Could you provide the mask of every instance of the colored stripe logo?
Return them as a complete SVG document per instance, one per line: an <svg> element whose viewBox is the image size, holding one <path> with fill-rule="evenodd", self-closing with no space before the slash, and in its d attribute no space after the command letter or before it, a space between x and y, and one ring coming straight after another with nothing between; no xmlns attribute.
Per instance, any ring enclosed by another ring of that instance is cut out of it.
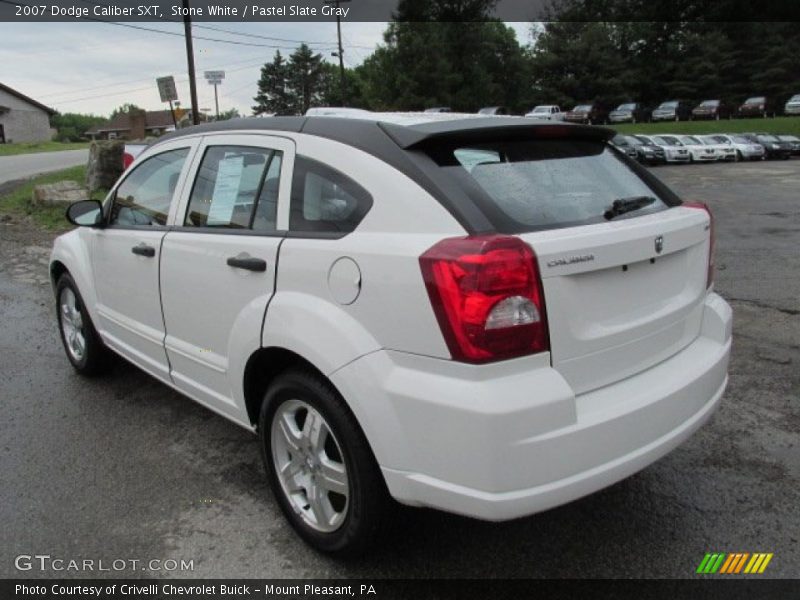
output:
<svg viewBox="0 0 800 600"><path fill-rule="evenodd" d="M697 568L696 573L701 574L760 574L764 572L767 566L773 557L773 553L706 553L703 559Z"/></svg>

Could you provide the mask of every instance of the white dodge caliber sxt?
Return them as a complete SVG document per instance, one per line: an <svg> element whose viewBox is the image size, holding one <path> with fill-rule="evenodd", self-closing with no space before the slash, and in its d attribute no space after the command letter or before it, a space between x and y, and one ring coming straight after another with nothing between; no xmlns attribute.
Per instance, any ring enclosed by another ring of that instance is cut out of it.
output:
<svg viewBox="0 0 800 600"><path fill-rule="evenodd" d="M731 338L731 309L713 290L714 230L707 207L683 201L647 171L608 145L611 130L507 117L366 113L329 110L329 115L236 120L185 129L164 137L138 156L102 204L90 201L72 204L67 216L78 228L56 239L50 264L61 334L68 359L81 375L101 373L115 353L208 408L258 434L268 478L280 507L299 534L317 549L333 553L361 551L376 535L393 498L408 505L425 506L488 520L513 519L571 501L609 485L647 466L686 440L716 410L726 384Z"/></svg>

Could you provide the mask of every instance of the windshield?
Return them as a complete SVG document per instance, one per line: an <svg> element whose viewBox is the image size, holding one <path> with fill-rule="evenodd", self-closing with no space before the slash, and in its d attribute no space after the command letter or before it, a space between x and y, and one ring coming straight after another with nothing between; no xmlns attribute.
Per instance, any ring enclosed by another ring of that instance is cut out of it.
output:
<svg viewBox="0 0 800 600"><path fill-rule="evenodd" d="M711 138L709 138L703 137L705 138L700 138L700 141L705 145L716 145L718 142Z"/></svg>
<svg viewBox="0 0 800 600"><path fill-rule="evenodd" d="M683 136L680 140L684 142L683 143L691 145L692 144L699 144L703 143L697 138L692 136Z"/></svg>
<svg viewBox="0 0 800 600"><path fill-rule="evenodd" d="M719 143L728 144L730 144L730 141L723 136L711 136L711 139Z"/></svg>
<svg viewBox="0 0 800 600"><path fill-rule="evenodd" d="M765 101L765 97L751 97L753 98L748 98L745 102L745 104L753 104L764 103Z"/></svg>
<svg viewBox="0 0 800 600"><path fill-rule="evenodd" d="M796 95L795 95L790 98L789 102L800 102L800 94Z"/></svg>
<svg viewBox="0 0 800 600"><path fill-rule="evenodd" d="M745 138L741 136L735 136L732 138L733 142L740 144L752 144L752 141Z"/></svg>
<svg viewBox="0 0 800 600"><path fill-rule="evenodd" d="M641 145L645 145L644 144L640 139L635 137L636 136L626 136L626 138L631 145L635 145L636 146Z"/></svg>
<svg viewBox="0 0 800 600"><path fill-rule="evenodd" d="M787 141L794 142L800 141L800 140L797 136L789 135L779 135L778 138L783 141Z"/></svg>
<svg viewBox="0 0 800 600"><path fill-rule="evenodd" d="M700 106L707 107L715 107L719 105L720 101L718 100L706 100L701 103Z"/></svg>
<svg viewBox="0 0 800 600"><path fill-rule="evenodd" d="M592 106L590 105L577 105L573 110L573 111L580 112L587 112L591 110Z"/></svg>
<svg viewBox="0 0 800 600"><path fill-rule="evenodd" d="M671 136L657 136L654 138L658 144L667 145L681 146L683 145L677 137Z"/></svg>
<svg viewBox="0 0 800 600"><path fill-rule="evenodd" d="M550 107L548 106L536 106L533 112L538 113L546 113L550 111Z"/></svg>
<svg viewBox="0 0 800 600"><path fill-rule="evenodd" d="M672 109L677 107L678 103L677 101L669 101L663 103L659 105L659 109Z"/></svg>
<svg viewBox="0 0 800 600"><path fill-rule="evenodd" d="M773 135L760 135L756 138L760 141L765 141L774 142L779 141L778 138Z"/></svg>
<svg viewBox="0 0 800 600"><path fill-rule="evenodd" d="M523 232L604 222L604 213L615 200L645 196L656 198L656 202L631 213L631 217L662 210L668 206L657 190L643 179L613 150L601 141L573 140L525 140L467 145L452 143L429 151L430 155L445 172L454 177L490 218L502 224L500 228L506 231Z"/></svg>
<svg viewBox="0 0 800 600"><path fill-rule="evenodd" d="M625 103L627 104L622 104L617 107L618 112L619 111L631 111L635 109L637 104L633 103Z"/></svg>

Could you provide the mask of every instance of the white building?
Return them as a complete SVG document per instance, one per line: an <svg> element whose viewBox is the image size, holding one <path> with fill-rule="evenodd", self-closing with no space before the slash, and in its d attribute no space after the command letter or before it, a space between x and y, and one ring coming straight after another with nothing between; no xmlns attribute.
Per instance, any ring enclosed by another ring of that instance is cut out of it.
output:
<svg viewBox="0 0 800 600"><path fill-rule="evenodd" d="M49 119L56 111L1 83L0 84L0 143L34 142L49 141L52 137Z"/></svg>

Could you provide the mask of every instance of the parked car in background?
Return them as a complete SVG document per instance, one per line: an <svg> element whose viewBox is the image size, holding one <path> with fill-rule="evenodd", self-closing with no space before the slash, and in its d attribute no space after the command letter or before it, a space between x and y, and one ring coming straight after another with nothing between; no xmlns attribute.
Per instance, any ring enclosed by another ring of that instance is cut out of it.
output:
<svg viewBox="0 0 800 600"><path fill-rule="evenodd" d="M681 445L716 412L727 385L733 311L714 290L714 223L707 205L684 201L659 180L629 166L607 143L612 132L602 127L570 127L509 117L492 119L373 113L372 118L320 116L233 120L182 129L150 146L101 202L72 203L66 215L75 228L55 239L49 263L57 325L67 360L80 376L97 375L112 366L115 354L255 435L275 502L299 536L320 551L336 554L359 553L378 541L396 501L493 521L515 519L565 504L629 477ZM179 435L183 427L176 417L164 428L163 436ZM94 425L76 418L69 433ZM608 493L591 501L598 506L614 498ZM105 383L86 384L87 395Z"/></svg>
<svg viewBox="0 0 800 600"><path fill-rule="evenodd" d="M776 110L774 103L768 97L762 96L755 96L747 99L738 107L737 114L740 118L762 117L775 116Z"/></svg>
<svg viewBox="0 0 800 600"><path fill-rule="evenodd" d="M717 160L722 161L735 161L737 158L735 149L731 144L715 138L718 136L708 135L695 135L694 137L701 141L704 144L713 148L717 154Z"/></svg>
<svg viewBox="0 0 800 600"><path fill-rule="evenodd" d="M636 148L632 145L628 136L618 134L611 139L610 143L622 151L628 156L635 159L637 158L637 153Z"/></svg>
<svg viewBox="0 0 800 600"><path fill-rule="evenodd" d="M636 158L640 163L652 165L664 164L666 161L664 149L649 140L642 139L643 136L632 135L627 137L630 143L636 150L637 154Z"/></svg>
<svg viewBox="0 0 800 600"><path fill-rule="evenodd" d="M790 135L777 135L776 137L781 141L791 144L792 150L792 155L800 155L800 139L798 136Z"/></svg>
<svg viewBox="0 0 800 600"><path fill-rule="evenodd" d="M660 121L677 121L690 120L692 106L687 101L681 100L670 100L662 103L651 112L651 120L655 122Z"/></svg>
<svg viewBox="0 0 800 600"><path fill-rule="evenodd" d="M689 149L690 162L715 162L721 157L713 146L705 144L697 137L689 135L677 135L675 136L688 151Z"/></svg>
<svg viewBox="0 0 800 600"><path fill-rule="evenodd" d="M596 103L589 103L576 105L573 109L565 114L564 120L568 122L588 124L601 124L606 122L608 117L608 112L603 106L595 102Z"/></svg>
<svg viewBox="0 0 800 600"><path fill-rule="evenodd" d="M784 106L784 114L788 116L789 115L800 115L800 94L795 94L788 100Z"/></svg>
<svg viewBox="0 0 800 600"><path fill-rule="evenodd" d="M490 107L486 107L482 108L478 111L478 114L487 115L509 115L510 113L509 108L502 106L494 106Z"/></svg>
<svg viewBox="0 0 800 600"><path fill-rule="evenodd" d="M690 162L691 158L689 151L680 141L677 137L670 135L651 136L652 142L664 149L666 162L671 163L686 163Z"/></svg>
<svg viewBox="0 0 800 600"><path fill-rule="evenodd" d="M691 118L695 120L709 119L718 120L722 118L731 118L731 111L729 106L724 102L720 100L711 100L705 100L692 109Z"/></svg>
<svg viewBox="0 0 800 600"><path fill-rule="evenodd" d="M525 117L546 120L563 120L564 114L558 105L538 105L531 111L525 114Z"/></svg>
<svg viewBox="0 0 800 600"><path fill-rule="evenodd" d="M630 102L621 104L615 109L608 114L608 121L611 123L619 123L626 122L635 123L648 121L650 118L650 111L641 104L634 102Z"/></svg>
<svg viewBox="0 0 800 600"><path fill-rule="evenodd" d="M449 107L432 107L425 109L424 113L447 113L452 112L452 109Z"/></svg>
<svg viewBox="0 0 800 600"><path fill-rule="evenodd" d="M791 142L780 140L777 136L770 134L758 134L756 137L757 141L765 148L765 157L768 159L790 159L793 150Z"/></svg>
<svg viewBox="0 0 800 600"><path fill-rule="evenodd" d="M127 143L124 145L123 156L123 170L126 170L143 151L147 148L148 144L142 143Z"/></svg>
<svg viewBox="0 0 800 600"><path fill-rule="evenodd" d="M763 160L765 153L764 148L755 139L750 139L740 134L713 134L707 137L709 137L722 144L730 145L735 151L735 160L739 161L746 160Z"/></svg>

